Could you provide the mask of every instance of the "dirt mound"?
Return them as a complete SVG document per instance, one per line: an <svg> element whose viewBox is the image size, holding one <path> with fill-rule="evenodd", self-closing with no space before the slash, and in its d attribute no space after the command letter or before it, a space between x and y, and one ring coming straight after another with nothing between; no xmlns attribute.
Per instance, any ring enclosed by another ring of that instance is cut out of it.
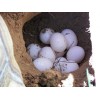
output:
<svg viewBox="0 0 100 100"><path fill-rule="evenodd" d="M89 68L91 71L91 67L89 64L89 59L92 54L92 47L90 37L90 32L88 31L89 25L89 13L87 12L82 12L72 13L74 12L68 13L48 13L44 12L46 13L41 13L37 15L37 13L2 13L2 15L6 22L10 31L13 41L14 45L15 57L19 65L22 72L23 77L25 85L28 86L58 86L58 84L62 84L61 81L62 79L66 79L68 76L68 74L64 75L56 71L52 70L42 73L35 69L34 65L32 64L32 60L28 54L27 55L26 47L31 43L37 43L43 46L43 45L39 39L39 34L42 29L48 27L54 29L57 33L57 31L61 32L63 29L68 28L72 29L76 34L78 38L78 45L84 48L86 55L84 59L80 64L80 69L72 73L73 74L75 79L74 82L74 86L83 86L83 81L86 81L87 84L86 69L87 68ZM27 21L31 18L33 18L29 21ZM36 15L38 16L35 16Z"/></svg>

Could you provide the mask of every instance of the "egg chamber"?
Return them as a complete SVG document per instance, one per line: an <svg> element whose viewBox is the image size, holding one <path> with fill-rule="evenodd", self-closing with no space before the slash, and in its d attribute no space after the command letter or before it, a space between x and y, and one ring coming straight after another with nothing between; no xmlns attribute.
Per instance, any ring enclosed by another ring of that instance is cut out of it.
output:
<svg viewBox="0 0 100 100"><path fill-rule="evenodd" d="M92 47L90 37L91 35L89 29L89 13L87 12L48 12L43 12L34 17L29 21L24 24L23 29L23 36L25 43L26 49L28 45L32 43L36 43L42 46L49 46L42 43L39 38L39 34L42 29L47 28L51 28L56 32L61 32L62 30L67 28L73 30L75 32L78 39L78 46L80 46L84 48L85 52L85 57L83 61L79 64L80 68L76 71L72 72L72 73L74 77L74 81L73 86L76 87L81 87L85 86L83 84L84 80L87 83L86 68L89 68L90 73L92 69L92 67L89 63L90 56L92 55ZM33 73L28 72L23 76L25 83L26 86L30 86L47 87L57 87L59 83L60 84L64 84L60 81L68 78L68 74L62 74L59 72L52 69L48 71L42 73L42 72L37 71L37 68L36 70L33 64ZM85 85L87 86L89 85ZM32 61L31 62L32 64Z"/></svg>

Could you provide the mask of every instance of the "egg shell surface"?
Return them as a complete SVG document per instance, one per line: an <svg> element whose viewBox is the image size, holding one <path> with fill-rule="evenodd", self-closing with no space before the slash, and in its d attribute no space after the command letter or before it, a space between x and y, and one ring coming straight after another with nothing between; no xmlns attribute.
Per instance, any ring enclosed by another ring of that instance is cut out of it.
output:
<svg viewBox="0 0 100 100"><path fill-rule="evenodd" d="M67 53L66 56L67 60L71 60L77 62L75 63L80 63L83 59L85 55L85 52L83 48L79 46L75 46L71 48L70 48Z"/></svg>
<svg viewBox="0 0 100 100"><path fill-rule="evenodd" d="M50 44L50 39L52 35L54 32L54 30L49 28L44 28L46 29L41 30L40 35L40 40L45 44Z"/></svg>
<svg viewBox="0 0 100 100"><path fill-rule="evenodd" d="M54 66L55 70L60 71L62 73L69 73L77 70L78 68L79 70L79 65L73 61L67 61L64 57L60 57L58 58L57 58L54 64Z"/></svg>
<svg viewBox="0 0 100 100"><path fill-rule="evenodd" d="M53 51L51 47L43 47L39 53L39 57L43 57L48 59L52 61L53 63L55 60L56 56L54 51Z"/></svg>
<svg viewBox="0 0 100 100"><path fill-rule="evenodd" d="M27 48L27 51L33 60L35 60L38 56L41 49L41 47L37 44L32 44L34 43L30 44Z"/></svg>
<svg viewBox="0 0 100 100"><path fill-rule="evenodd" d="M63 34L56 32L58 33L54 33L51 37L50 42L50 44L53 50L57 52L61 52L65 51L65 50L67 47L67 42L64 36L65 35L61 35Z"/></svg>
<svg viewBox="0 0 100 100"><path fill-rule="evenodd" d="M54 65L54 69L58 71L61 71L63 66L65 66L67 61L67 59L63 57L59 57L55 60Z"/></svg>
<svg viewBox="0 0 100 100"><path fill-rule="evenodd" d="M67 47L68 49L72 47L77 45L78 41L76 34L70 29L64 29L61 33L64 35L67 41L68 46Z"/></svg>
<svg viewBox="0 0 100 100"><path fill-rule="evenodd" d="M76 71L78 68L79 70L79 65L73 61L67 61L67 64L66 62L65 66L62 67L61 70L62 73L70 73Z"/></svg>
<svg viewBox="0 0 100 100"><path fill-rule="evenodd" d="M53 66L53 62L46 58L37 58L37 59L33 61L33 63L37 70L38 69L40 71L46 71L52 68Z"/></svg>

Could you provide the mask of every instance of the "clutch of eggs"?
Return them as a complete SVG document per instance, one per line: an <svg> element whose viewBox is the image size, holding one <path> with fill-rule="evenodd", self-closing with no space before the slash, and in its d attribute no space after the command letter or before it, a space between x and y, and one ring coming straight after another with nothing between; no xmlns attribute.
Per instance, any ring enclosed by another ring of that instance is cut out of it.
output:
<svg viewBox="0 0 100 100"><path fill-rule="evenodd" d="M79 46L76 46L78 42L77 38L75 34L72 30L68 29L64 29L61 33L57 32L54 32L54 30L50 28L47 28L43 29L40 33L40 39L44 44L48 44L52 47L47 46L42 48L37 44L30 44L27 48L28 52L34 61L33 62L33 63L38 70L41 71L45 71L51 69L53 66L54 68L54 69L63 73L69 73L74 71L78 69L79 67L77 63L80 63L83 59L85 55L85 52L83 48ZM66 58L63 57L65 53L66 54ZM66 52L66 49L68 50L67 54Z"/></svg>

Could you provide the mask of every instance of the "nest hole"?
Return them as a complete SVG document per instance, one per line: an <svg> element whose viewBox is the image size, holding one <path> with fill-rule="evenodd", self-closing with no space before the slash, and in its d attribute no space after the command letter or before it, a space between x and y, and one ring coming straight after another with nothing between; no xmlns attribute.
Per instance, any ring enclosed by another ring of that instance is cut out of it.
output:
<svg viewBox="0 0 100 100"><path fill-rule="evenodd" d="M91 35L89 31L89 13L87 12L51 12L47 13L49 12L43 12L45 13L40 13L40 14L34 17L29 21L24 24L23 29L23 35L25 43L26 49L28 45L32 43L36 43L42 46L47 46L45 45L40 41L39 36L41 30L45 28L51 28L56 32L60 32L64 29L68 28L74 31L75 32L78 39L78 45L84 48L86 55L85 53L85 57L84 59L80 64L80 68L76 72L72 72L76 74L75 78L76 77L76 82L73 82L77 85L75 86L80 86L80 82L81 80L82 82L85 79L86 75L82 75L82 74L86 72L82 69L89 67L89 66L85 66L84 62L85 64L87 61L88 65L89 65L89 64L88 60L89 62L90 57L92 54L92 47L90 37ZM41 86L45 86L49 86L51 85L47 82L47 83L45 83L43 78L41 76L40 80L41 79L38 84ZM83 73L80 73L80 69L81 71ZM78 77L80 81L79 82L78 80L77 82L78 79ZM33 84L32 82L29 84ZM44 83L43 84L43 85L40 84ZM48 83L50 85L48 85L47 84ZM52 86L54 86L53 84ZM80 77L81 76L81 79Z"/></svg>

